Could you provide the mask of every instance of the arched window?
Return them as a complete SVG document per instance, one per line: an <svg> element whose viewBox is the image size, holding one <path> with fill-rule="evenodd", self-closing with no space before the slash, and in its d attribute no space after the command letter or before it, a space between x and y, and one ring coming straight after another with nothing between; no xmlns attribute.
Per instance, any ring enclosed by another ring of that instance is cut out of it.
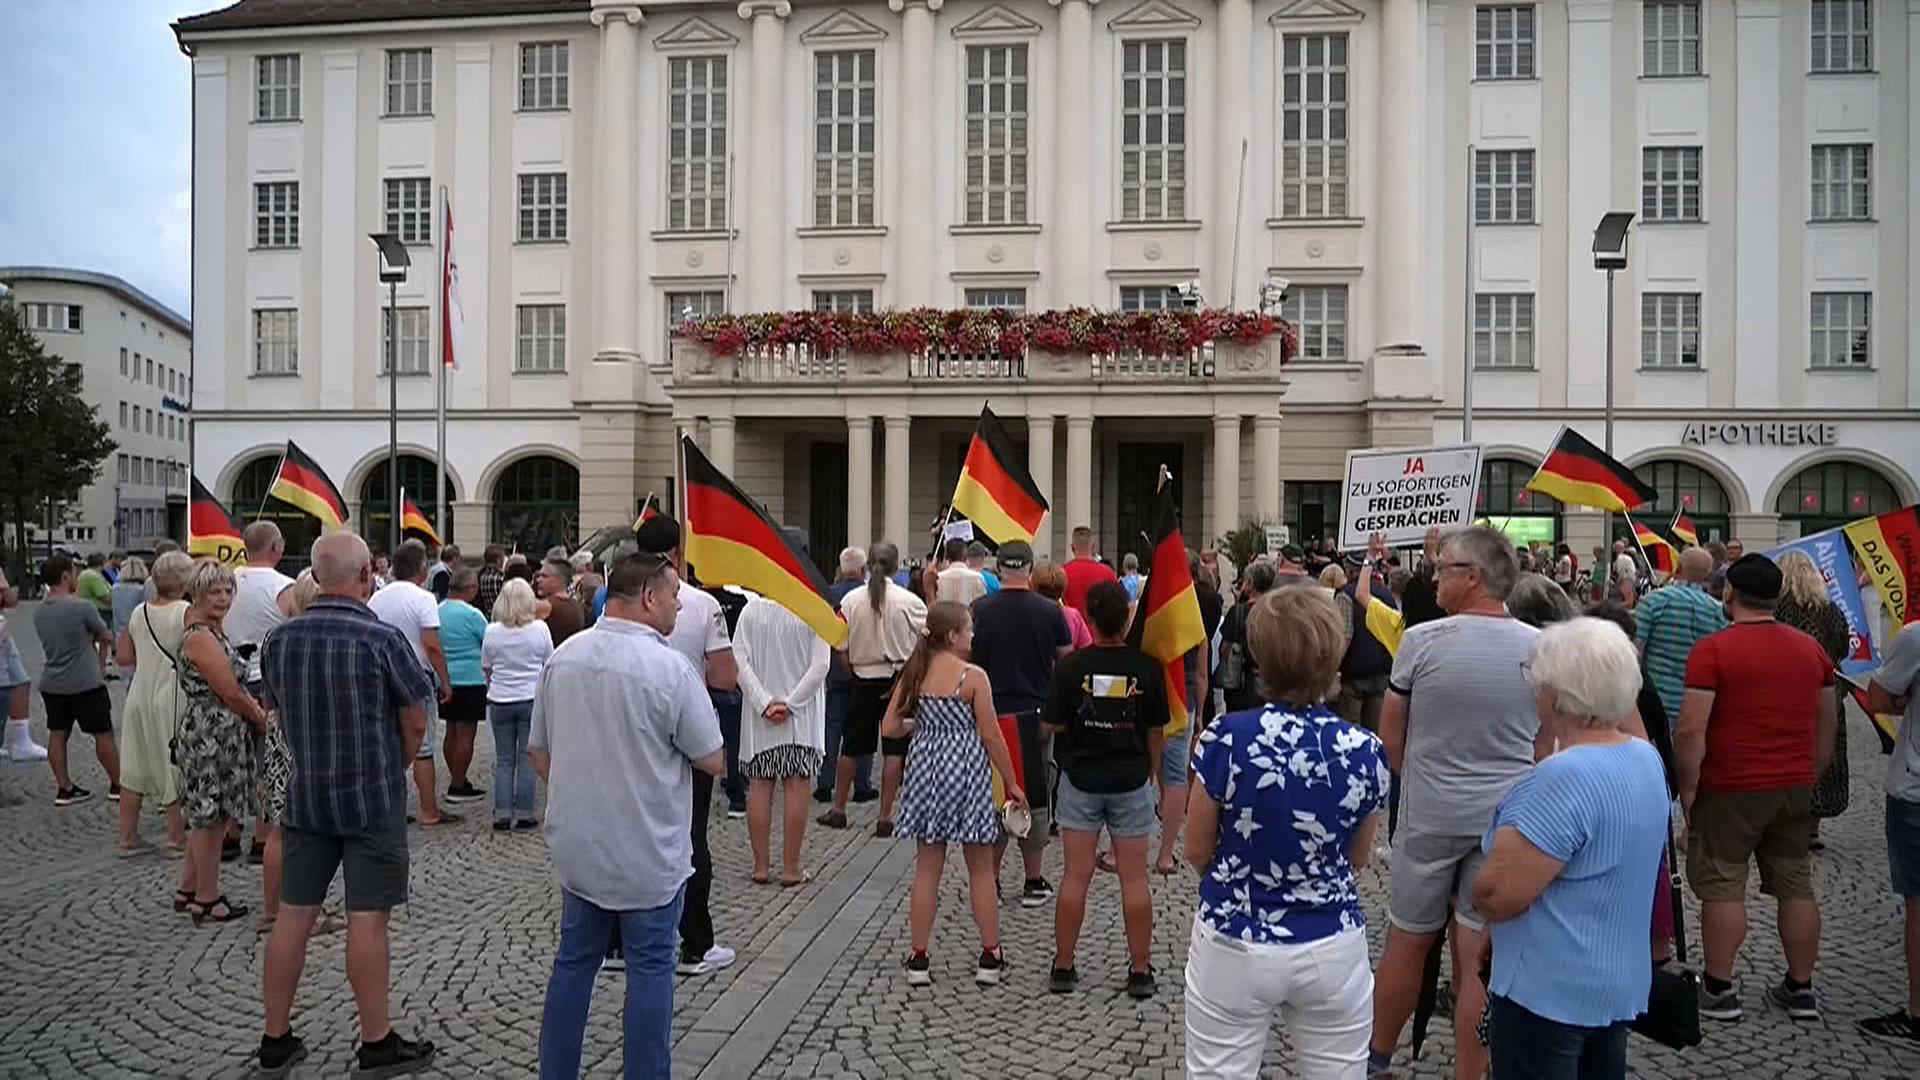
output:
<svg viewBox="0 0 1920 1080"><path fill-rule="evenodd" d="M357 515L362 534L374 551L385 551L388 545L391 507L388 483L389 465L384 456L369 469L360 487ZM429 522L436 521L437 507L434 462L428 457L402 453L398 459L399 484L405 497L414 503ZM446 527L441 539L446 542L453 542L452 514L448 513ZM451 476L445 485L450 504L455 494Z"/></svg>
<svg viewBox="0 0 1920 1080"><path fill-rule="evenodd" d="M1558 500L1548 495L1526 490L1525 486L1536 470L1525 462L1508 459L1494 459L1483 462L1480 486L1476 506L1476 516L1505 533L1515 544L1557 543L1561 536L1562 507Z"/></svg>
<svg viewBox="0 0 1920 1080"><path fill-rule="evenodd" d="M1672 521L1678 511L1684 510L1694 523L1701 543L1727 540L1730 535L1730 501L1724 488L1711 474L1693 464L1682 461L1655 461L1638 466L1634 471L1639 478L1656 489L1659 495L1653 503L1634 512L1636 518L1663 525ZM1623 522L1616 522L1615 537L1631 538Z"/></svg>
<svg viewBox="0 0 1920 1080"><path fill-rule="evenodd" d="M496 481L492 493L491 540L537 558L551 546L564 544L570 548L578 542L579 476L576 466L548 455L524 458L507 467Z"/></svg>
<svg viewBox="0 0 1920 1080"><path fill-rule="evenodd" d="M227 509L242 528L257 520L270 520L279 526L283 537L285 554L281 567L282 572L295 573L308 563L312 544L322 533L320 521L295 505L267 496L280 462L279 455L268 455L256 459L244 466L235 478Z"/></svg>
<svg viewBox="0 0 1920 1080"><path fill-rule="evenodd" d="M1855 520L1899 509L1901 501L1892 484L1879 471L1858 463L1835 461L1810 466L1788 480L1776 498L1775 509L1783 520L1799 522L1801 536L1844 525Z"/></svg>

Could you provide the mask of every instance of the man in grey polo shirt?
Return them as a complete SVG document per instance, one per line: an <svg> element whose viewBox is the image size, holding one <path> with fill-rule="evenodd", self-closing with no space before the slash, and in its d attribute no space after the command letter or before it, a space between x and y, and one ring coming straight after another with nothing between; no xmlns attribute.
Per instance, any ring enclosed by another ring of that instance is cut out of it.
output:
<svg viewBox="0 0 1920 1080"><path fill-rule="evenodd" d="M703 680L668 643L679 612L679 580L670 560L643 552L616 560L608 575L604 617L557 649L542 675L535 701L529 751L535 769L549 784L544 836L563 892L560 939L546 999L540 1042L541 1075L577 1077L595 977L616 927L625 949L628 1003L623 1016L628 1075L669 1076L677 933L687 880L693 875L693 769L714 777L725 772L724 741Z"/></svg>

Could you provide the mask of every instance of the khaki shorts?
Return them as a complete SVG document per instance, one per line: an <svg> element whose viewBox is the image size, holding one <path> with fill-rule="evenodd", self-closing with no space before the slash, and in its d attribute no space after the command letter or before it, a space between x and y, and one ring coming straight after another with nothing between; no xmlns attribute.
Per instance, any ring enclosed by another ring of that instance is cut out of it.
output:
<svg viewBox="0 0 1920 1080"><path fill-rule="evenodd" d="M1811 788L1751 792L1699 793L1694 804L1687 851L1687 878L1696 896L1703 901L1745 902L1749 860L1758 860L1762 893L1782 899L1814 899L1810 845L1814 824Z"/></svg>

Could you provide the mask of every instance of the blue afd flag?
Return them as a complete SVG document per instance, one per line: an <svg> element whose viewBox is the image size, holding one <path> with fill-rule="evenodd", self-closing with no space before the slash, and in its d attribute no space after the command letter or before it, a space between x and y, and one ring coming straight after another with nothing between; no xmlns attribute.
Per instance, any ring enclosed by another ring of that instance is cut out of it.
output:
<svg viewBox="0 0 1920 1080"><path fill-rule="evenodd" d="M1785 544L1765 553L1770 558L1777 559L1791 550L1806 554L1821 572L1831 600L1844 614L1848 622L1850 639L1848 656L1839 664L1840 673L1849 676L1863 675L1877 669L1880 662L1877 646L1872 637L1868 612L1862 595L1853 561L1843 531L1835 529Z"/></svg>

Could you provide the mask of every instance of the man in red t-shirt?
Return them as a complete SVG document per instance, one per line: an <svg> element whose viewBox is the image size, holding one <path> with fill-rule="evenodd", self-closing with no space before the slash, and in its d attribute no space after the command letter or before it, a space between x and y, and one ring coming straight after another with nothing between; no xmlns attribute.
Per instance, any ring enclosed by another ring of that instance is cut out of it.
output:
<svg viewBox="0 0 1920 1080"><path fill-rule="evenodd" d="M1687 877L1701 902L1704 970L1699 1014L1712 1019L1738 1020L1743 1011L1732 984L1732 966L1746 933L1745 890L1749 860L1758 858L1762 891L1777 898L1779 930L1787 963L1786 979L1770 988L1767 997L1796 1020L1820 1018L1811 983L1821 930L1809 850L1812 831L1811 792L1832 757L1837 722L1834 666L1822 648L1811 637L1773 620L1783 575L1770 559L1753 553L1728 566L1726 601L1732 626L1698 641L1687 660L1683 706L1674 739L1680 800L1688 822Z"/></svg>
<svg viewBox="0 0 1920 1080"><path fill-rule="evenodd" d="M1111 568L1094 558L1095 545L1093 531L1084 525L1073 528L1070 541L1073 558L1062 565L1067 581L1063 602L1086 616L1086 595L1094 585L1104 582L1118 582L1117 576Z"/></svg>

